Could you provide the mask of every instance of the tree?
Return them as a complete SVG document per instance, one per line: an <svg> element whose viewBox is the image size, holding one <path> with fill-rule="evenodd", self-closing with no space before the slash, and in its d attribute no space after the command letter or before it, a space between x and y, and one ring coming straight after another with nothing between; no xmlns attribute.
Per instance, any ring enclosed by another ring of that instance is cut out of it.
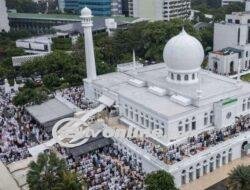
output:
<svg viewBox="0 0 250 190"><path fill-rule="evenodd" d="M22 106L29 103L40 104L46 100L48 99L48 90L45 88L28 88L26 87L22 89L14 96L13 101L14 105L18 106Z"/></svg>
<svg viewBox="0 0 250 190"><path fill-rule="evenodd" d="M53 186L53 190L81 190L82 188L82 186L86 186L86 184L80 183L78 179L77 180L77 176L76 173L70 173L69 171L65 171L67 172L64 172L60 175L61 179L61 181L56 184L54 188Z"/></svg>
<svg viewBox="0 0 250 190"><path fill-rule="evenodd" d="M61 82L60 83L60 78L54 73L50 73L52 74L48 74L43 77L43 82L45 86L49 89L53 89L60 86Z"/></svg>
<svg viewBox="0 0 250 190"><path fill-rule="evenodd" d="M27 182L29 186L30 190L81 190L82 183L81 185L81 183L77 178L76 174L72 174L66 169L66 165L64 160L58 158L55 153L42 153L44 154L39 154L36 162L32 161L29 165L30 169L28 172L27 177Z"/></svg>
<svg viewBox="0 0 250 190"><path fill-rule="evenodd" d="M145 183L146 187L147 190L177 190L177 188L175 186L174 179L172 175L162 170L158 170L160 171L153 172L147 175L145 179Z"/></svg>
<svg viewBox="0 0 250 190"><path fill-rule="evenodd" d="M232 170L229 174L228 180L228 184L229 190L250 190L250 165L246 166L240 165L238 166Z"/></svg>

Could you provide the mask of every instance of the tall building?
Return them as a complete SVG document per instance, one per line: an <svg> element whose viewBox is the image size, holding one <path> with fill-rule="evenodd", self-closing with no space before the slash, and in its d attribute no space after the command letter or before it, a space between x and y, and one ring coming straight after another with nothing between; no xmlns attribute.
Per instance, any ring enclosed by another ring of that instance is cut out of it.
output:
<svg viewBox="0 0 250 190"><path fill-rule="evenodd" d="M121 7L122 3L121 0L60 0L58 1L59 5L59 9L62 11L69 11L77 13L79 13L81 9L85 7L85 6L90 8L92 11L94 16L105 16L118 15L122 13L122 9Z"/></svg>
<svg viewBox="0 0 250 190"><path fill-rule="evenodd" d="M5 1L6 0L0 0L0 32L2 31L9 32L10 29L8 17L6 4Z"/></svg>
<svg viewBox="0 0 250 190"><path fill-rule="evenodd" d="M235 74L238 70L238 66L240 71L250 69L250 11L250 1L248 0L246 4L245 12L233 12L232 14L226 15L225 21L220 23L214 23L214 43L213 52L210 53L209 58L209 69L217 73L227 75L231 74Z"/></svg>
<svg viewBox="0 0 250 190"><path fill-rule="evenodd" d="M153 20L170 20L174 18L186 18L189 16L191 9L191 1L189 0L128 0L129 17L130 16L142 18Z"/></svg>

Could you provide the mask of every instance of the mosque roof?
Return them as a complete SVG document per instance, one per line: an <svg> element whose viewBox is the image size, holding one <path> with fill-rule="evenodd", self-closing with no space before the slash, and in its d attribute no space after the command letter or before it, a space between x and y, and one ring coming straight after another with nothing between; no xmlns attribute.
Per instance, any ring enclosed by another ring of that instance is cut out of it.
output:
<svg viewBox="0 0 250 190"><path fill-rule="evenodd" d="M195 110L200 106L203 106L231 97L237 97L241 94L247 94L250 90L250 84L243 82L239 86L236 81L236 80L214 74L208 71L202 70L200 72L200 82L196 84L185 85L172 83L166 80L166 76L167 68L164 62L159 64L151 65L137 69L137 74L135 75L132 71L120 72L116 72L98 76L98 78L92 82L97 86L106 89L110 92L116 93L122 98L124 98L138 105L143 105L147 109L166 117L171 117L191 110ZM188 99L193 99L197 97L197 90L200 89L202 93L199 106L194 106L193 104L187 105L182 105L172 100L170 96L174 94L182 96ZM167 95L161 96L151 93L148 89L149 86L155 86L167 90ZM129 80L134 78L146 82L146 86L142 87L137 87L129 83Z"/></svg>
<svg viewBox="0 0 250 190"><path fill-rule="evenodd" d="M188 71L199 70L204 58L204 52L203 48L201 44L197 39L190 35L186 33L187 32L183 29L181 33L180 33L176 36L170 39L167 43L164 49L163 55L165 63L166 63L168 68L173 71L182 72Z"/></svg>

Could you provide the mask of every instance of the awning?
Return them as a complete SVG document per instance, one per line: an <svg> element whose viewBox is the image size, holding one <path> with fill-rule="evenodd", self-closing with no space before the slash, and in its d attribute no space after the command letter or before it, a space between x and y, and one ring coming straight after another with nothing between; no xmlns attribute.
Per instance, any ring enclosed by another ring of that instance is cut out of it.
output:
<svg viewBox="0 0 250 190"><path fill-rule="evenodd" d="M103 95L97 100L108 107L110 107L116 102L114 100L104 95Z"/></svg>

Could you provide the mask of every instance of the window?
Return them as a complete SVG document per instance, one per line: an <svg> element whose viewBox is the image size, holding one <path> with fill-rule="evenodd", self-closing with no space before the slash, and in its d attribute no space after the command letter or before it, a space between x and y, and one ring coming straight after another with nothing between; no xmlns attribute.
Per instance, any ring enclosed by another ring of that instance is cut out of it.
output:
<svg viewBox="0 0 250 190"><path fill-rule="evenodd" d="M214 164L213 157L210 158L209 171L212 172L213 172L214 168Z"/></svg>
<svg viewBox="0 0 250 190"><path fill-rule="evenodd" d="M179 73L177 76L177 80L180 81L181 79L181 77Z"/></svg>
<svg viewBox="0 0 250 190"><path fill-rule="evenodd" d="M182 172L181 179L181 183L182 185L186 184L186 170L183 170Z"/></svg>
<svg viewBox="0 0 250 190"><path fill-rule="evenodd" d="M133 110L130 110L130 117L133 121Z"/></svg>
<svg viewBox="0 0 250 190"><path fill-rule="evenodd" d="M174 80L174 75L175 74L171 73L171 79Z"/></svg>
<svg viewBox="0 0 250 190"><path fill-rule="evenodd" d="M190 120L186 119L185 128L185 132L189 131L189 121Z"/></svg>
<svg viewBox="0 0 250 190"><path fill-rule="evenodd" d="M230 119L232 115L231 111L230 113L229 111L226 116L227 119Z"/></svg>
<svg viewBox="0 0 250 190"><path fill-rule="evenodd" d="M240 20L236 19L238 20L235 20L235 24L240 24Z"/></svg>
<svg viewBox="0 0 250 190"><path fill-rule="evenodd" d="M144 125L144 118L145 117L141 116L141 124Z"/></svg>
<svg viewBox="0 0 250 190"><path fill-rule="evenodd" d="M136 112L135 117L136 122L140 121L139 120L138 114Z"/></svg>
<svg viewBox="0 0 250 190"><path fill-rule="evenodd" d="M187 75L185 75L184 78L185 81L188 81L189 76Z"/></svg>
<svg viewBox="0 0 250 190"><path fill-rule="evenodd" d="M189 182L192 182L193 180L193 167L190 167L189 172Z"/></svg>
<svg viewBox="0 0 250 190"><path fill-rule="evenodd" d="M196 179L199 179L200 177L200 166L199 162L196 166Z"/></svg>
<svg viewBox="0 0 250 190"><path fill-rule="evenodd" d="M247 109L250 109L250 98L248 98L247 107Z"/></svg>
<svg viewBox="0 0 250 190"><path fill-rule="evenodd" d="M128 117L128 108L126 104L125 107L125 116Z"/></svg>
<svg viewBox="0 0 250 190"><path fill-rule="evenodd" d="M208 170L208 165L206 159L203 163L203 175L207 174Z"/></svg>
<svg viewBox="0 0 250 190"><path fill-rule="evenodd" d="M242 106L242 111L245 111L246 109L246 100L244 98Z"/></svg>
<svg viewBox="0 0 250 190"><path fill-rule="evenodd" d="M228 19L228 23L232 23L232 19Z"/></svg>
<svg viewBox="0 0 250 190"><path fill-rule="evenodd" d="M213 124L214 120L214 114L212 110L210 113L210 124Z"/></svg>
<svg viewBox="0 0 250 190"><path fill-rule="evenodd" d="M238 28L238 45L240 42L240 28Z"/></svg>
<svg viewBox="0 0 250 190"><path fill-rule="evenodd" d="M181 132L182 132L183 128L182 123L180 120L178 127L178 131Z"/></svg>
<svg viewBox="0 0 250 190"><path fill-rule="evenodd" d="M246 51L246 57L248 57L248 51Z"/></svg>
<svg viewBox="0 0 250 190"><path fill-rule="evenodd" d="M204 125L207 125L208 124L208 120L207 113L205 113L204 116Z"/></svg>
<svg viewBox="0 0 250 190"><path fill-rule="evenodd" d="M232 160L232 149L230 147L228 154L228 162L231 162Z"/></svg>
<svg viewBox="0 0 250 190"><path fill-rule="evenodd" d="M248 19L248 24L250 24L250 19Z"/></svg>
<svg viewBox="0 0 250 190"><path fill-rule="evenodd" d="M195 74L193 72L192 77L193 81L195 78Z"/></svg>
<svg viewBox="0 0 250 190"><path fill-rule="evenodd" d="M219 153L216 157L216 168L219 168L220 167L220 163L221 155Z"/></svg>
<svg viewBox="0 0 250 190"><path fill-rule="evenodd" d="M196 130L196 121L192 121L192 130Z"/></svg>

